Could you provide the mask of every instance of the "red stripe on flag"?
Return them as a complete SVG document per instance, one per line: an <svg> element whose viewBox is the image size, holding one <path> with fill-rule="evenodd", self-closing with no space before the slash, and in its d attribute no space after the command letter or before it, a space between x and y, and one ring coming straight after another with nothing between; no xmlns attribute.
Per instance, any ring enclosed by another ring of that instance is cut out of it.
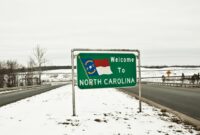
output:
<svg viewBox="0 0 200 135"><path fill-rule="evenodd" d="M108 59L99 59L97 60L93 60L96 67L103 66L103 67L110 66Z"/></svg>

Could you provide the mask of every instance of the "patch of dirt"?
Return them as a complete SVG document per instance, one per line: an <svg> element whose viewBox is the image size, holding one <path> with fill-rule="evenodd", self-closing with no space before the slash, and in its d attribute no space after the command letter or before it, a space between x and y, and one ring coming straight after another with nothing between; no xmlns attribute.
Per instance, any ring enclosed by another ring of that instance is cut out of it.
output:
<svg viewBox="0 0 200 135"><path fill-rule="evenodd" d="M124 118L124 120L130 120L128 118Z"/></svg>
<svg viewBox="0 0 200 135"><path fill-rule="evenodd" d="M168 112L163 111L163 113L161 110L162 113L157 114L162 117L162 116L164 117L168 117L170 116L166 113Z"/></svg>
<svg viewBox="0 0 200 135"><path fill-rule="evenodd" d="M71 123L68 122L62 122L58 124L68 125Z"/></svg>
<svg viewBox="0 0 200 135"><path fill-rule="evenodd" d="M60 124L65 125L78 126L80 125L79 120L66 119L66 122L61 122L57 124Z"/></svg>
<svg viewBox="0 0 200 135"><path fill-rule="evenodd" d="M182 133L184 131L180 130L176 130L176 132Z"/></svg>
<svg viewBox="0 0 200 135"><path fill-rule="evenodd" d="M175 117L174 117L170 119L172 120L170 121L177 123L177 124L181 124L183 122L181 120Z"/></svg>
<svg viewBox="0 0 200 135"><path fill-rule="evenodd" d="M161 133L161 131L159 130L156 132Z"/></svg>
<svg viewBox="0 0 200 135"><path fill-rule="evenodd" d="M97 118L93 120L96 122L100 122L98 123L103 122L107 123L107 120L102 120Z"/></svg>
<svg viewBox="0 0 200 135"><path fill-rule="evenodd" d="M94 119L94 121L98 122L102 122L102 120L100 119Z"/></svg>
<svg viewBox="0 0 200 135"><path fill-rule="evenodd" d="M163 113L166 113L168 111L165 109L161 109L162 114Z"/></svg>
<svg viewBox="0 0 200 135"><path fill-rule="evenodd" d="M115 116L111 113L105 113L103 114L105 117L110 116Z"/></svg>

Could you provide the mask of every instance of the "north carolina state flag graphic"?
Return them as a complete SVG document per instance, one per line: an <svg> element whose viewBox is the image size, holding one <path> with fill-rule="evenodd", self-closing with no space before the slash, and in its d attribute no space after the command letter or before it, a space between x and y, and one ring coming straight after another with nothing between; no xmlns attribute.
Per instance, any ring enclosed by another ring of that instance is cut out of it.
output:
<svg viewBox="0 0 200 135"><path fill-rule="evenodd" d="M110 74L112 74L111 67L110 69L110 64L108 59L96 59L98 60L93 60L94 63L96 67L97 71L99 75Z"/></svg>
<svg viewBox="0 0 200 135"><path fill-rule="evenodd" d="M89 76L94 76L103 75L107 75L112 74L111 67L110 69L110 64L108 59L93 59L89 58L85 59L86 58L81 58L81 60L83 64L88 75Z"/></svg>

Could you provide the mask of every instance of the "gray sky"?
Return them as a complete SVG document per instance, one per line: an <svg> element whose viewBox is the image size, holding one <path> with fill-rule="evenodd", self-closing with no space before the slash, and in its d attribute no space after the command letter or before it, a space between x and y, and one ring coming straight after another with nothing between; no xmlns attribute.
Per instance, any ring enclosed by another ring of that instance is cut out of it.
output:
<svg viewBox="0 0 200 135"><path fill-rule="evenodd" d="M50 60L48 64L61 65L66 65L70 64L70 48L115 48L140 49L142 54L142 65L153 65L196 64L200 65L199 59L200 55L200 0L168 0L164 1L158 0L103 0L99 1L93 0L0 0L0 60L11 59L17 59L21 64L26 64L33 48L38 44L42 47L47 49L47 58Z"/></svg>

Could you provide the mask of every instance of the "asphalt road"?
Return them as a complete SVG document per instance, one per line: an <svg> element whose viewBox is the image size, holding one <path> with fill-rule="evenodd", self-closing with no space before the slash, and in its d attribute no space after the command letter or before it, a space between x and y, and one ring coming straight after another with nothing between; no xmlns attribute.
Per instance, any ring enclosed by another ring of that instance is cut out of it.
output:
<svg viewBox="0 0 200 135"><path fill-rule="evenodd" d="M26 89L18 91L15 91L7 93L0 94L0 107L7 104L12 103L25 98L33 96L39 94L43 93L56 88L63 86L64 85L56 85L54 86L43 87L39 87L32 89Z"/></svg>
<svg viewBox="0 0 200 135"><path fill-rule="evenodd" d="M200 88L187 88L173 87L161 86L143 85L142 88L142 97L153 101L157 103L165 106L170 108L174 110L182 113L194 118L198 120L200 120ZM121 90L123 91L128 94L129 94L133 93L138 95L138 87L134 87L136 88L128 88Z"/></svg>

